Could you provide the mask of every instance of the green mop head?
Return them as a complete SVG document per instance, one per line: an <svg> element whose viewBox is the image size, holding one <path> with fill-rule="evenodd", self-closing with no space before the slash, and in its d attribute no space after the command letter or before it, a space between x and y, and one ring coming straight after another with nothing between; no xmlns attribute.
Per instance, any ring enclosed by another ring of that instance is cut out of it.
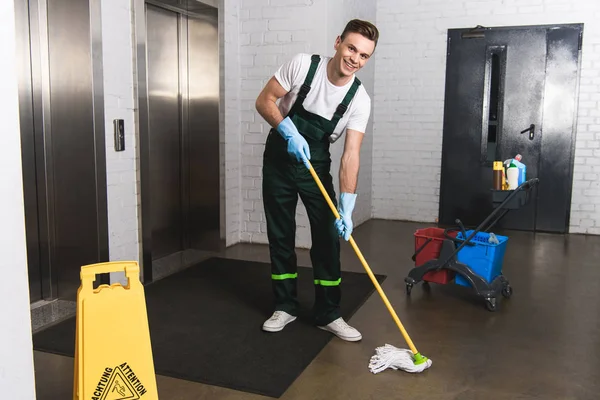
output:
<svg viewBox="0 0 600 400"><path fill-rule="evenodd" d="M375 374L383 371L388 368L396 370L401 370L412 373L420 373L432 366L432 361L418 353L415 354L409 350L397 348L391 345L387 344L384 346L376 348L376 354L372 356L369 365L370 371Z"/></svg>

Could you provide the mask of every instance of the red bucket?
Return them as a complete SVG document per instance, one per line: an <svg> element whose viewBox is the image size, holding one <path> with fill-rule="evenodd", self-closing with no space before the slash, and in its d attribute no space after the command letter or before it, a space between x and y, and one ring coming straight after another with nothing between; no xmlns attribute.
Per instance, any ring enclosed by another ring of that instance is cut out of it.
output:
<svg viewBox="0 0 600 400"><path fill-rule="evenodd" d="M415 238L415 253L428 239L432 239L421 251L416 257L415 262L415 266L419 266L430 260L439 258L443 241L448 238L444 235L444 229L431 227L417 230L414 234ZM442 269L438 271L432 271L425 274L423 279L426 281L441 284L446 284L452 281L455 276L455 272L446 269ZM451 231L447 233L452 237L456 237L457 233L456 231Z"/></svg>

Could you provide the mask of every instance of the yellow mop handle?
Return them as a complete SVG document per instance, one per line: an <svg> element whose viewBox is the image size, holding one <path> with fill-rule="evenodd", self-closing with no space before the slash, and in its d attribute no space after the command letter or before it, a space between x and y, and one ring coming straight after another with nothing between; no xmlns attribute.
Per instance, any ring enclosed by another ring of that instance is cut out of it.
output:
<svg viewBox="0 0 600 400"><path fill-rule="evenodd" d="M362 263L367 273L372 281L393 318L404 337L411 350L415 354L419 353L416 348L386 296L359 249L352 236L351 235L349 241L358 257ZM340 216L333 203L309 161L309 170L320 189L323 195L327 201L336 218L340 220Z"/></svg>

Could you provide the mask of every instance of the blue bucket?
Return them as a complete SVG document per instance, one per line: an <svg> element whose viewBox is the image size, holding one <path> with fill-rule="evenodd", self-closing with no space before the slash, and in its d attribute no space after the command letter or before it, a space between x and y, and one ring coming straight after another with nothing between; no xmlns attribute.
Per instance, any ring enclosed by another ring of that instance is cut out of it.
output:
<svg viewBox="0 0 600 400"><path fill-rule="evenodd" d="M498 276L502 273L502 267L508 239L506 236L496 235L499 242L498 244L489 242L490 234L483 232L478 232L469 242L475 245L466 245L458 252L457 257L458 261L466 265L475 273L490 283ZM462 286L472 286L469 282L459 274L456 274L455 283ZM473 233L473 229L466 232L466 238L465 238L461 231L457 236L458 239L466 239Z"/></svg>

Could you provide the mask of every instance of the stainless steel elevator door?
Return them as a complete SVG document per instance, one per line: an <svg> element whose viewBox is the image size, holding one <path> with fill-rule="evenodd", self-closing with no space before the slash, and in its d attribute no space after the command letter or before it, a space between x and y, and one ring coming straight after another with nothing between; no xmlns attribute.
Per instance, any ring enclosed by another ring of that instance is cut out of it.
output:
<svg viewBox="0 0 600 400"><path fill-rule="evenodd" d="M17 38L16 49L19 63L17 70L19 77L19 102L21 139L23 186L27 248L27 258L30 294L30 302L33 303L43 298L42 273L40 263L40 245L38 203L38 183L36 173L35 125L34 112L34 97L32 73L32 62L31 27L29 21L30 10L28 2L15 2L15 19Z"/></svg>
<svg viewBox="0 0 600 400"><path fill-rule="evenodd" d="M55 249L55 260L58 267L58 289L62 298L67 294L74 296L80 284L79 269L83 265L99 262L98 245L98 224L96 182L93 90L90 37L89 5L87 1L70 0L56 2L48 1L48 23L51 119L52 163L54 178L53 182Z"/></svg>
<svg viewBox="0 0 600 400"><path fill-rule="evenodd" d="M147 23L147 64L149 143L149 167L151 198L152 258L156 259L183 250L182 209L181 148L179 58L178 32L179 26L177 14L164 9L147 5L146 19Z"/></svg>
<svg viewBox="0 0 600 400"><path fill-rule="evenodd" d="M80 283L80 269L83 265L108 261L108 225L106 209L106 174L101 62L97 52L100 32L94 29L99 13L98 3L79 0L50 1L46 0L15 1L20 76L19 83L25 214L31 301L60 299L75 300Z"/></svg>
<svg viewBox="0 0 600 400"><path fill-rule="evenodd" d="M205 9L201 18L190 17L188 21L189 109L189 147L188 151L190 188L189 192L190 230L190 244L193 248L205 250L217 250L220 238L220 213L219 204L220 200L219 147L219 59L218 18L216 9Z"/></svg>

